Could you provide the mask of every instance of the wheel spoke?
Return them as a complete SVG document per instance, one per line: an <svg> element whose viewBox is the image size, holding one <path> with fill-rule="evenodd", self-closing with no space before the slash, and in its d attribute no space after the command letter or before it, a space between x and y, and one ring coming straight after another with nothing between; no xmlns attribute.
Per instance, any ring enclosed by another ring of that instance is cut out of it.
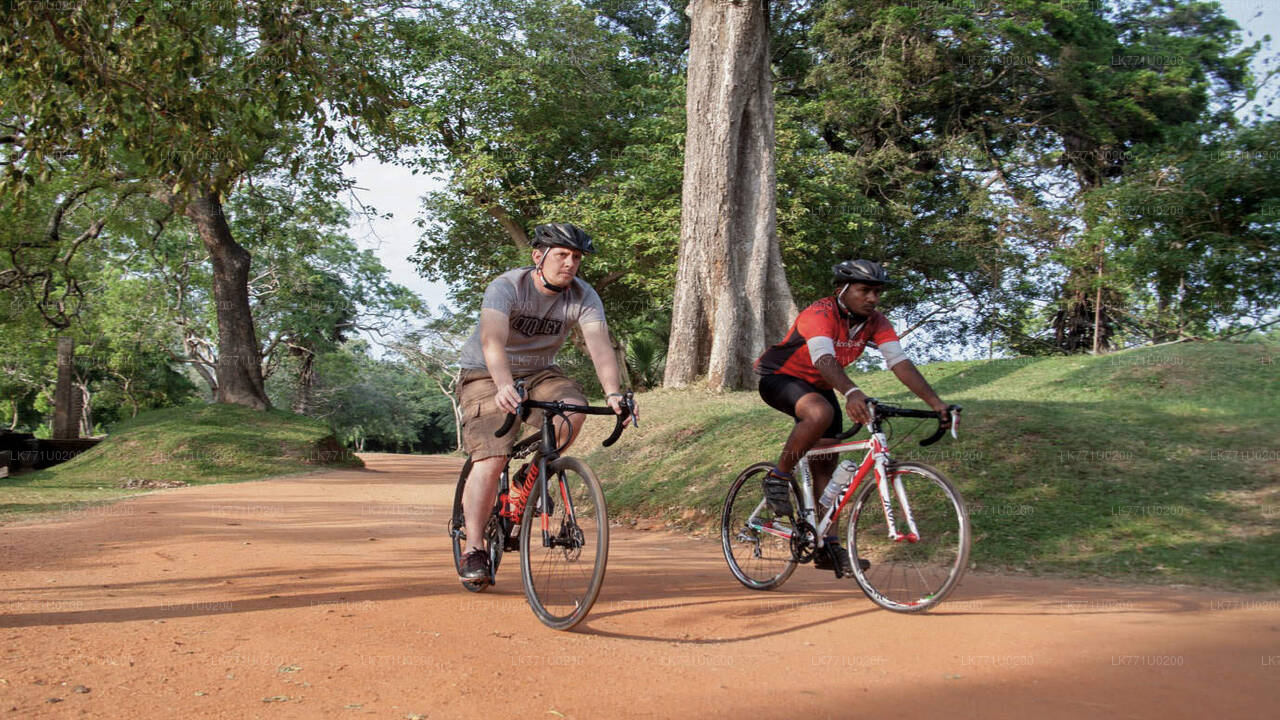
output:
<svg viewBox="0 0 1280 720"><path fill-rule="evenodd" d="M868 571L855 570L855 577L871 599L887 609L903 611L923 610L940 602L956 585L963 574L967 563L969 535L968 519L961 498L949 481L936 470L917 463L903 463L897 466L920 536L917 542L895 542L888 539L888 527L878 494L872 485L860 492L850 512L849 544L855 555L871 561L871 567Z"/></svg>

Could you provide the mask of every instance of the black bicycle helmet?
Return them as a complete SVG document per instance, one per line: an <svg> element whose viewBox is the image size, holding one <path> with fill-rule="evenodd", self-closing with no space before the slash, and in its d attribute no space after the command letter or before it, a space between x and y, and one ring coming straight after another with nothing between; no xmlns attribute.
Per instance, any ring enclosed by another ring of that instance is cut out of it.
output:
<svg viewBox="0 0 1280 720"><path fill-rule="evenodd" d="M833 267L833 283L837 285L852 283L861 283L881 285L893 284L888 275L881 265L873 261L862 259L843 261Z"/></svg>
<svg viewBox="0 0 1280 720"><path fill-rule="evenodd" d="M571 223L553 223L540 225L535 228L532 243L532 247L564 247L580 251L585 254L593 254L595 250L591 237L584 231Z"/></svg>

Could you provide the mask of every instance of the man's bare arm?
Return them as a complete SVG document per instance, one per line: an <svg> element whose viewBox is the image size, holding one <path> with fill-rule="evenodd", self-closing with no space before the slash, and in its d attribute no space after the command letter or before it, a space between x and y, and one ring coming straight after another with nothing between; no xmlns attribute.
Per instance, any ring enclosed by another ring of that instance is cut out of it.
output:
<svg viewBox="0 0 1280 720"><path fill-rule="evenodd" d="M514 412L521 399L515 390L506 347L509 331L509 319L507 315L497 310L486 308L481 310L480 323L480 336L482 349L487 369L497 388L495 400L499 408L507 412Z"/></svg>
<svg viewBox="0 0 1280 720"><path fill-rule="evenodd" d="M620 392L620 382L621 372L610 340L606 322L593 322L581 326L584 339L598 377L606 394L615 394ZM615 395L607 399L616 412L621 410L620 398Z"/></svg>
<svg viewBox="0 0 1280 720"><path fill-rule="evenodd" d="M913 363L908 359L904 359L895 364L892 368L893 373L906 387L937 412L945 414L947 407Z"/></svg>
<svg viewBox="0 0 1280 720"><path fill-rule="evenodd" d="M845 397L846 406L846 412L852 421L865 424L870 422L870 414L866 406L867 397L848 377L833 355L822 355L814 362L814 366L826 381L839 393Z"/></svg>

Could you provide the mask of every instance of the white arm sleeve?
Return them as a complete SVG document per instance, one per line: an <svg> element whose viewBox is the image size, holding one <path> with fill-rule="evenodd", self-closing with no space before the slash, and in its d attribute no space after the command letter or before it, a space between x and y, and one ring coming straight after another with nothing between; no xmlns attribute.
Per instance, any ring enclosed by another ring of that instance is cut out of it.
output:
<svg viewBox="0 0 1280 720"><path fill-rule="evenodd" d="M878 344L878 349L885 361L886 369L890 369L895 365L904 360L908 359L899 342L897 340Z"/></svg>
<svg viewBox="0 0 1280 720"><path fill-rule="evenodd" d="M811 362L815 362L821 357L825 355L835 356L834 342L832 338L823 336L816 336L807 340L807 346L809 350Z"/></svg>

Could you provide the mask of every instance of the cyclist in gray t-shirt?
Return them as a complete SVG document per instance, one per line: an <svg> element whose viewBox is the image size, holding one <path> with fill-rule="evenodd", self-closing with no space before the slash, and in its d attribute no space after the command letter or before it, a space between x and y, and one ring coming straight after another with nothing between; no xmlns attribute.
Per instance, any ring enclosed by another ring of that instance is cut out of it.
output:
<svg viewBox="0 0 1280 720"><path fill-rule="evenodd" d="M584 253L595 252L590 236L572 224L558 223L536 227L533 239L532 266L508 271L491 282L484 295L479 323L462 349L458 390L463 445L473 462L464 492L463 502L468 544L459 574L463 580L479 580L490 575L488 554L482 550L483 527L496 500L499 477L519 432L519 423L500 439L493 436L520 401L513 379L523 377L528 396L535 400L587 404L581 385L563 374L553 361L573 325L578 324L610 406L621 414L620 370L609 336L601 300L593 287L576 277ZM577 436L585 417L580 414L570 414L570 425L556 428L562 442Z"/></svg>

